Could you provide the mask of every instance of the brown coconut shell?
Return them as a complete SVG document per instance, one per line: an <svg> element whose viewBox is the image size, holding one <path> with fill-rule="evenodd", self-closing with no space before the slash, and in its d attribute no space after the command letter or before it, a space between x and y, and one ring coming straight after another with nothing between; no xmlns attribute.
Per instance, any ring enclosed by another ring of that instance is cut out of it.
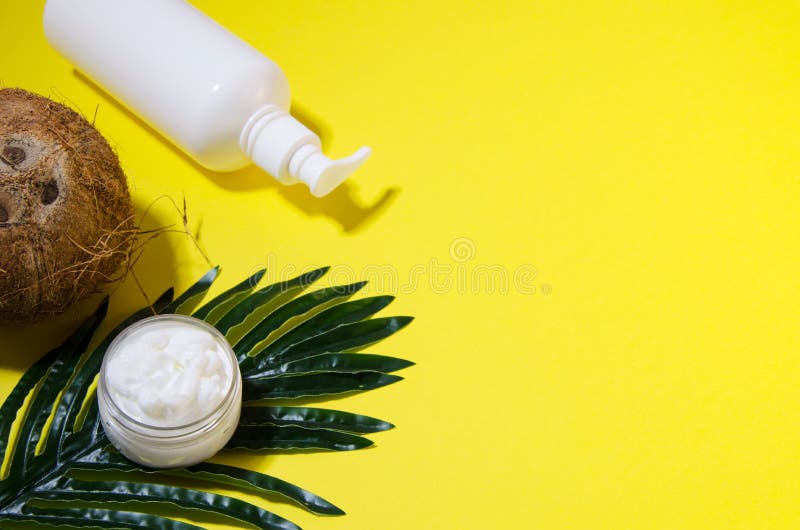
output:
<svg viewBox="0 0 800 530"><path fill-rule="evenodd" d="M0 89L0 325L24 325L61 313L74 304L97 292L102 283L118 279L120 266L129 256L135 236L134 211L125 177L116 155L102 136L86 119L66 106L21 89Z"/></svg>

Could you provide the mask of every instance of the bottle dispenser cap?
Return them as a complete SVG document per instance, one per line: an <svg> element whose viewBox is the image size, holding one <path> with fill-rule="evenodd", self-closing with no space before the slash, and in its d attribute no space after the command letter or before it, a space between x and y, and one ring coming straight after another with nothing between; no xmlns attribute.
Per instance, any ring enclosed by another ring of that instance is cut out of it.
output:
<svg viewBox="0 0 800 530"><path fill-rule="evenodd" d="M369 157L371 150L367 147L362 147L350 156L337 160L330 159L322 153L320 138L279 106L269 106L262 109L250 118L241 135L240 142L244 151L253 162L278 180L285 184L304 182L310 189L312 194L317 197L325 196L339 185Z"/></svg>

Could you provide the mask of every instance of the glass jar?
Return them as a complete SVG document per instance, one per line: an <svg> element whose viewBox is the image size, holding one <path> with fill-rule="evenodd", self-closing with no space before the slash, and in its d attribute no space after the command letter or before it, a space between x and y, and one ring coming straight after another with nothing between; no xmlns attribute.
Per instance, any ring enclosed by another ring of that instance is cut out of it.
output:
<svg viewBox="0 0 800 530"><path fill-rule="evenodd" d="M235 354L225 338L216 328L201 320L183 315L170 314L151 317L137 322L124 330L112 341L104 357L97 386L97 396L102 425L109 440L125 457L144 466L156 468L184 467L198 463L212 456L225 446L235 431L240 417L242 397L242 385L238 362ZM179 329L187 327L207 331L225 354L224 359L229 365L229 380L224 383L225 387L221 401L213 407L212 411L195 420L172 424L167 420L156 425L131 416L121 404L119 396L115 396L108 383L110 362L126 343L144 332L160 329L167 332L171 329Z"/></svg>

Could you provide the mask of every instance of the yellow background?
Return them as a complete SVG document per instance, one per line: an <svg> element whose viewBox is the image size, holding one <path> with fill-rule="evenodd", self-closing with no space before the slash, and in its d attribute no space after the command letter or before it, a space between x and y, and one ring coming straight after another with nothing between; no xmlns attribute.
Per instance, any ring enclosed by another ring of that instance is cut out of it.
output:
<svg viewBox="0 0 800 530"><path fill-rule="evenodd" d="M539 530L791 529L800 527L800 280L798 271L800 175L800 5L793 1L574 2L354 1L259 2L198 0L195 4L281 64L291 82L295 107L304 120L321 132L327 152L340 157L367 143L375 154L343 188L318 201L301 188L283 188L254 168L223 176L203 171L78 75L45 41L41 28L42 1L1 0L0 10L0 83L44 93L91 116L119 153L140 212L163 194L188 204L189 223L211 260L225 267L214 293L267 264L271 280L311 265L334 265L331 281L373 278L371 291L399 295L386 314L412 314L417 321L373 351L414 359L403 383L325 404L394 421L398 429L373 436L378 447L353 453L223 457L307 487L346 509L345 518L318 518L286 504L264 505L312 530L535 528ZM0 392L5 395L29 363L63 338L89 306L31 329L0 331ZM136 271L151 296L173 283L183 289L207 268L204 260L187 239L175 236L150 243ZM132 281L114 291L109 324L144 302ZM181 223L179 213L162 198L145 225Z"/></svg>

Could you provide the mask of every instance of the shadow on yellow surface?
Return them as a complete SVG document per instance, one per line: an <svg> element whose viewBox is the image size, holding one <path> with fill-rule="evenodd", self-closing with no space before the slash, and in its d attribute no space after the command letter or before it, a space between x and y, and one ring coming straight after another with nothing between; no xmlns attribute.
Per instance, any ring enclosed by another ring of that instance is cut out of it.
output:
<svg viewBox="0 0 800 530"><path fill-rule="evenodd" d="M91 87L109 105L132 120L155 137L159 138L174 154L218 186L231 191L251 191L266 188L273 188L286 200L309 216L322 216L335 220L344 232L354 232L365 227L370 223L393 202L400 189L394 187L386 189L378 199L371 204L364 204L356 195L353 185L346 182L322 199L312 196L304 186L284 186L279 184L254 165L239 170L223 173L212 171L200 165L166 138L162 134L110 96L104 89L77 70L73 70L73 75ZM332 138L331 128L301 104L293 102L291 111L300 121L320 137L323 146L328 146Z"/></svg>

